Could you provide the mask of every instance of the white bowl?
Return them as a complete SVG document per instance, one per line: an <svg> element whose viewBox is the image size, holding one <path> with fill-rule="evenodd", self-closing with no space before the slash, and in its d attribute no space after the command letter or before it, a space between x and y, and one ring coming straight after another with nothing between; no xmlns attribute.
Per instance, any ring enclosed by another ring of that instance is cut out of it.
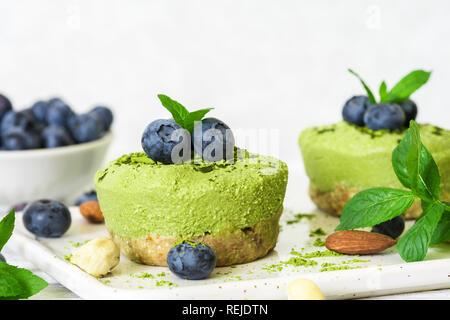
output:
<svg viewBox="0 0 450 320"><path fill-rule="evenodd" d="M55 200L66 201L74 198L87 190L82 189L92 186L94 174L103 164L107 150L112 140L113 134L110 132L98 140L86 143L49 149L39 149L19 151L0 151L0 177L1 181L0 198L0 206L9 207L18 203L32 201L45 198Z"/></svg>

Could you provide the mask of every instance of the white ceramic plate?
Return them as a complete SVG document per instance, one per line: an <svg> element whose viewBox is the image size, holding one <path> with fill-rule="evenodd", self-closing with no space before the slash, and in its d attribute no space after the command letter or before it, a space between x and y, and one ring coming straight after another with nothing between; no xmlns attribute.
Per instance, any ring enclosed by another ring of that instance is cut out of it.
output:
<svg viewBox="0 0 450 320"><path fill-rule="evenodd" d="M308 261L317 261L317 266L283 266L281 270L277 269L281 262L296 256L291 254L292 249L304 253L327 250L313 245L315 239L324 237L310 236L310 232L320 227L327 233L331 232L338 223L338 219L318 211L313 212L312 219L304 218L295 223L287 224L297 212L287 209L283 215L281 223L282 229L277 246L268 256L255 262L231 267L216 268L207 280L192 281L179 279L171 273L168 268L147 266L134 263L122 256L120 264L108 275L101 279L94 278L68 262L64 258L75 251L78 244L96 237L108 236L103 225L88 224L80 215L77 208L71 208L73 222L70 230L60 239L37 239L23 227L20 213L17 214L16 231L7 246L20 253L36 266L84 299L286 299L286 286L296 278L308 278L316 282L328 299L346 299L434 289L450 288L450 245L443 245L430 249L426 261L406 264L402 261L394 248L389 249L382 254L356 257L350 256L309 258ZM347 266L356 269L320 272L323 263L332 263L339 267ZM153 276L141 277L145 272Z"/></svg>

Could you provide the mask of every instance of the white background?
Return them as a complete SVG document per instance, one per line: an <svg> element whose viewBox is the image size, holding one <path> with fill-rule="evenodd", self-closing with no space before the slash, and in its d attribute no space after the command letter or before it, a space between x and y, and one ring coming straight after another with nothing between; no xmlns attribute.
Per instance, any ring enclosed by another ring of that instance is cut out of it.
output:
<svg viewBox="0 0 450 320"><path fill-rule="evenodd" d="M291 171L303 172L297 139L301 129L314 125L340 121L342 104L352 95L363 93L361 85L346 69L352 68L361 74L376 92L381 80L386 80L389 87L411 70L421 68L434 71L429 83L412 97L419 105L419 120L449 128L449 107L447 94L450 90L450 2L445 0L347 1L239 0L170 1L130 0L0 0L0 92L10 97L17 109L28 107L36 100L57 96L64 97L77 112L85 112L95 104L104 103L115 111L115 139L107 157L110 161L123 153L140 150L140 137L145 126L154 119L171 117L161 106L156 95L164 93L181 102L189 109L215 107L209 115L222 119L233 129L277 129L279 136L278 149L270 152L287 162ZM62 297L68 292L53 286L44 297ZM297 182L306 187L306 176L302 174Z"/></svg>
<svg viewBox="0 0 450 320"><path fill-rule="evenodd" d="M164 93L181 102L189 109L215 107L209 115L222 119L233 129L273 129L279 132L279 145L268 152L288 162L291 170L303 168L296 139L301 130L311 125L335 122L341 118L341 107L349 96L363 93L361 85L346 69L352 68L361 74L376 92L383 78L391 86L409 71L418 68L434 71L429 83L413 96L420 108L419 121L448 126L450 112L447 95L450 88L450 36L449 1L363 1L359 0L297 1L236 0L218 1L150 1L14 0L0 0L0 91L10 97L17 108L27 107L37 99L59 96L64 97L77 112L84 112L94 104L103 103L114 109L116 117L114 128L116 138L108 155L108 160L127 152L140 150L140 137L145 126L154 119L171 117L161 106L156 94Z"/></svg>

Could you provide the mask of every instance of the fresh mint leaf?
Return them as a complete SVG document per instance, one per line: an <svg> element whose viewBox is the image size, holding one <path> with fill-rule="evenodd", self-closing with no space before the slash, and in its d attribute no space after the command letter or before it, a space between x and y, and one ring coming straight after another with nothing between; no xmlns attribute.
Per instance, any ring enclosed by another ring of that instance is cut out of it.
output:
<svg viewBox="0 0 450 320"><path fill-rule="evenodd" d="M162 104L172 115L176 123L180 125L182 127L184 127L184 119L188 116L189 112L183 105L167 96L159 93L158 97L160 100Z"/></svg>
<svg viewBox="0 0 450 320"><path fill-rule="evenodd" d="M411 72L400 80L389 92L385 102L400 102L404 100L409 98L411 94L417 90L426 83L429 79L431 73L423 70L416 70Z"/></svg>
<svg viewBox="0 0 450 320"><path fill-rule="evenodd" d="M4 271L0 273L0 299L2 298L9 297L13 297L18 296L24 292L24 288L21 285L9 272L5 271Z"/></svg>
<svg viewBox="0 0 450 320"><path fill-rule="evenodd" d="M410 189L419 197L428 201L438 200L440 190L440 177L438 168L432 156L420 140L419 127L415 121L411 121L410 127L399 144L394 150L392 154L392 163L395 174L404 187Z"/></svg>
<svg viewBox="0 0 450 320"><path fill-rule="evenodd" d="M375 104L376 102L376 100L371 90L370 89L361 77L355 72L351 69L348 69L349 72L357 77L360 81L364 88L366 92L370 102L372 103L370 104Z"/></svg>
<svg viewBox="0 0 450 320"><path fill-rule="evenodd" d="M388 94L387 90L387 86L384 80L380 85L379 90L380 99L380 103L382 103L386 101Z"/></svg>
<svg viewBox="0 0 450 320"><path fill-rule="evenodd" d="M402 236L397 244L397 248L402 259L407 262L420 261L425 258L435 230L443 214L445 207L442 203L437 201L422 207L424 211L422 215L408 231Z"/></svg>
<svg viewBox="0 0 450 320"><path fill-rule="evenodd" d="M11 300L21 299L25 299L29 297L34 295L43 289L48 286L48 283L28 270L16 267L0 261L0 274L9 274L11 278L14 278L22 289L20 293L13 295L8 295L0 298ZM12 283L13 281L9 282Z"/></svg>
<svg viewBox="0 0 450 320"><path fill-rule="evenodd" d="M410 124L409 132L411 137L411 142L409 151L405 158L410 181L410 189L421 198L430 201L438 200L440 192L440 176L438 168L431 154L421 142L420 137L419 127L416 122L412 120Z"/></svg>
<svg viewBox="0 0 450 320"><path fill-rule="evenodd" d="M191 134L194 129L195 123L197 121L201 121L203 118L212 108L205 108L207 109L202 109L189 113L187 117L185 118L184 123L184 128L190 132Z"/></svg>
<svg viewBox="0 0 450 320"><path fill-rule="evenodd" d="M201 121L206 114L214 108L207 108L198 110L193 112L189 112L183 105L167 96L159 93L158 97L163 105L172 115L175 122L183 128L187 130L192 133L196 121Z"/></svg>
<svg viewBox="0 0 450 320"><path fill-rule="evenodd" d="M431 245L440 243L450 241L450 212L445 211L442 215L441 219L438 224L434 232L430 243Z"/></svg>
<svg viewBox="0 0 450 320"><path fill-rule="evenodd" d="M391 219L402 214L404 212L411 206L415 199L415 195L408 191L388 188L372 188L360 192L350 199L344 207L340 220L340 223L335 230L346 230L372 226Z"/></svg>
<svg viewBox="0 0 450 320"><path fill-rule="evenodd" d="M15 218L15 212L13 208L1 221L0 224L0 251L4 246L11 236L14 228Z"/></svg>
<svg viewBox="0 0 450 320"><path fill-rule="evenodd" d="M410 177L406 163L406 159L409 152L411 148L411 135L409 129L398 145L393 151L392 156L392 163L394 171L398 179L402 184L406 188L411 189Z"/></svg>

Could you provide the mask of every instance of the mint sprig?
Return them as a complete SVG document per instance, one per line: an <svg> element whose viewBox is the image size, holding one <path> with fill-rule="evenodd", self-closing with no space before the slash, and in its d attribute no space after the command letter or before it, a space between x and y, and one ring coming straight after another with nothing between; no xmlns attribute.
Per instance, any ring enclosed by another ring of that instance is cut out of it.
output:
<svg viewBox="0 0 450 320"><path fill-rule="evenodd" d="M175 122L183 128L187 130L191 133L193 132L195 123L197 121L201 121L206 114L214 108L210 108L200 109L196 111L190 112L180 103L163 94L159 94L158 97L163 105L172 115Z"/></svg>
<svg viewBox="0 0 450 320"><path fill-rule="evenodd" d="M4 262L0 261L0 299L8 300L25 299L37 293L46 287L48 283L28 270L10 265ZM11 212L0 221L0 251L7 242L12 234L14 228L15 218L15 211L11 209Z"/></svg>
<svg viewBox="0 0 450 320"><path fill-rule="evenodd" d="M387 90L387 84L383 80L379 87L379 97L380 95L379 103L396 103L401 102L407 99L416 91L426 83L429 79L431 72L426 71L422 70L414 70L402 78L399 82L395 84L391 90ZM352 69L348 69L349 72L357 77L363 86L366 92L368 97L371 104L376 104L377 102L374 95L364 80L354 71Z"/></svg>
<svg viewBox="0 0 450 320"><path fill-rule="evenodd" d="M413 119L410 123L410 127L401 141L392 154L392 162L395 174L404 187L410 190L404 190L385 188L374 188L362 191L349 200L344 207L337 230L346 230L372 226L389 220L404 213L416 199L421 199L423 211L422 215L408 231L400 239L397 246L400 256L407 262L424 260L430 244L435 244L450 240L450 204L439 201L440 187L440 177L438 168L432 156L420 140L419 126Z"/></svg>

